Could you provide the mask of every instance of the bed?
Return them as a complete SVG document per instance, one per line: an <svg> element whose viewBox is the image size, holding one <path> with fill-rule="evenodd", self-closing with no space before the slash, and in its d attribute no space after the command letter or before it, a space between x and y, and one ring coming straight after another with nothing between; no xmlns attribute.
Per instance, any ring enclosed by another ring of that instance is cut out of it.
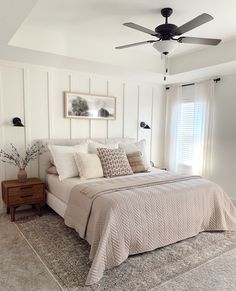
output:
<svg viewBox="0 0 236 291"><path fill-rule="evenodd" d="M236 231L236 209L228 195L216 184L198 176L184 176L166 171L152 170L151 172L107 179L101 178L91 181L81 181L77 178L71 178L61 182L51 175L47 176L48 189L47 196L47 204L64 218L66 225L76 230L82 238L86 239L91 246L90 257L92 264L86 282L87 286L98 282L102 277L105 270L117 266L126 260L128 256L153 250L196 235L203 231L212 231L225 230ZM43 156L40 165L40 172L45 176L45 170L47 157ZM125 142L132 142L131 139ZM69 142L79 142L74 140Z"/></svg>

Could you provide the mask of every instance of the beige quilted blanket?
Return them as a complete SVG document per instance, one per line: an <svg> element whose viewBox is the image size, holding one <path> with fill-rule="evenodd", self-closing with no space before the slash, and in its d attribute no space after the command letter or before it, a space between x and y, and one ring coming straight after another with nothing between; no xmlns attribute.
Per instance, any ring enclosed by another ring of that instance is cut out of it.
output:
<svg viewBox="0 0 236 291"><path fill-rule="evenodd" d="M82 238L86 239L91 246L90 257L92 264L86 282L87 286L96 283L103 277L104 270L117 266L127 259L131 255L153 250L160 247L194 236L203 231L226 230L236 230L236 209L230 199L218 185L214 183L197 176L187 177L172 174L168 172L152 173L141 177L131 176L108 179L104 181L86 183L76 186L72 189L65 216L65 223L76 230Z"/></svg>

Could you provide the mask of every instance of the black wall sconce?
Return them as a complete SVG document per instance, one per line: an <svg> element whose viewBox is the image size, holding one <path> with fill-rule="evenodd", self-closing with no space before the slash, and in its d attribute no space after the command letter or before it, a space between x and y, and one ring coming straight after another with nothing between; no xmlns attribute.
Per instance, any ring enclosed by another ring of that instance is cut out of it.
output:
<svg viewBox="0 0 236 291"><path fill-rule="evenodd" d="M12 120L13 126L20 127L24 127L24 125L22 123L20 118L18 117L14 117Z"/></svg>
<svg viewBox="0 0 236 291"><path fill-rule="evenodd" d="M140 123L140 127L144 129L151 129L149 125L142 121Z"/></svg>

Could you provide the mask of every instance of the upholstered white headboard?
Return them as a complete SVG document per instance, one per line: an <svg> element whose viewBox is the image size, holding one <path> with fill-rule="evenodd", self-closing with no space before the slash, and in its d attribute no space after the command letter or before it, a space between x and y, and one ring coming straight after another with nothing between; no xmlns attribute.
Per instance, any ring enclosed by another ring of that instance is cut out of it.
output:
<svg viewBox="0 0 236 291"><path fill-rule="evenodd" d="M57 145L68 146L72 146L78 144L84 143L87 141L96 141L104 144L108 144L121 142L130 143L135 142L136 140L132 138L113 138L109 139L47 139L39 140L38 143L39 146L44 145L46 146L46 151L41 155L40 155L38 160L39 164L39 177L44 181L45 181L47 170L51 165L50 158L51 156L47 147L47 145L52 144Z"/></svg>

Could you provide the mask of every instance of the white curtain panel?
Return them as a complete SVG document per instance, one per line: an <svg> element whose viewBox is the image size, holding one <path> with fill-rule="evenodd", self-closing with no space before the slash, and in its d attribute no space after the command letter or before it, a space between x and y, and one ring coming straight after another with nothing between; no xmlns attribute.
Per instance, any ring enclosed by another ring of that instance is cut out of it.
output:
<svg viewBox="0 0 236 291"><path fill-rule="evenodd" d="M176 123L178 112L178 105L179 105L181 101L182 91L182 87L180 86L171 86L169 90L167 92L167 96L166 117L165 138L165 158L164 156L165 165L167 166L168 170L176 171L177 169L176 153L177 143L177 121Z"/></svg>
<svg viewBox="0 0 236 291"><path fill-rule="evenodd" d="M211 174L212 155L212 137L214 93L214 80L208 80L188 87L176 86L171 86L170 90L167 91L167 107L166 124L165 147L165 163L169 170L185 174L198 174L208 178Z"/></svg>

